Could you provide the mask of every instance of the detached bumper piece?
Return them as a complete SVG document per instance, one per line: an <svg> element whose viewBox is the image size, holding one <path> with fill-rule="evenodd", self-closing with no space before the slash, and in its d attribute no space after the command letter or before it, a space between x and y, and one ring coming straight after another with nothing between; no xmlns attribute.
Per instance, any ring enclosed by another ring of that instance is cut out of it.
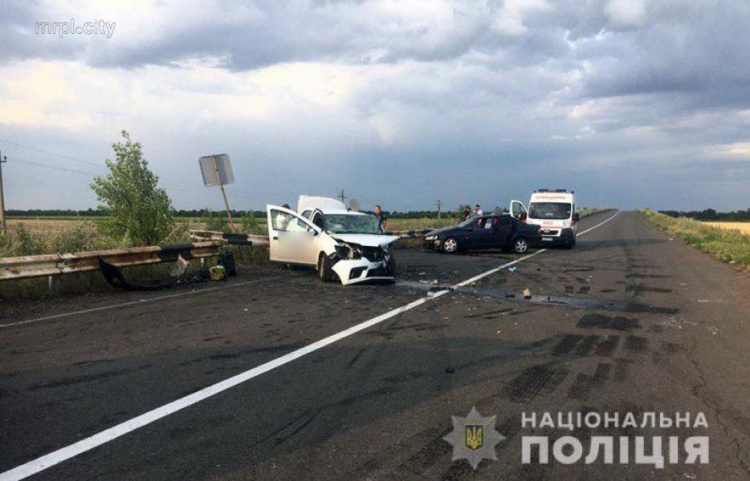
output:
<svg viewBox="0 0 750 481"><path fill-rule="evenodd" d="M176 284L184 277L184 271L163 279L154 279L134 281L125 279L121 271L114 265L106 262L100 257L98 261L100 269L106 281L114 287L121 288L125 290L140 291L158 290L166 288Z"/></svg>
<svg viewBox="0 0 750 481"><path fill-rule="evenodd" d="M346 259L337 261L331 269L337 274L343 285L347 285L375 281L393 281L394 277L389 271L386 260L372 262L363 258L361 259Z"/></svg>

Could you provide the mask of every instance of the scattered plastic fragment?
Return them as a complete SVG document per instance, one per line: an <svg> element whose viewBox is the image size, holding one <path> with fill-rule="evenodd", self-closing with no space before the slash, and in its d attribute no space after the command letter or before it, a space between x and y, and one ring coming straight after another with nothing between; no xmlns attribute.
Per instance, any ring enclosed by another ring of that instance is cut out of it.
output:
<svg viewBox="0 0 750 481"><path fill-rule="evenodd" d="M517 269L516 267L511 267L507 269L509 270L508 271L512 273L515 273Z"/></svg>
<svg viewBox="0 0 750 481"><path fill-rule="evenodd" d="M209 270L210 279L216 281L220 281L227 280L227 274L225 268L222 266L216 265L218 266L212 266Z"/></svg>

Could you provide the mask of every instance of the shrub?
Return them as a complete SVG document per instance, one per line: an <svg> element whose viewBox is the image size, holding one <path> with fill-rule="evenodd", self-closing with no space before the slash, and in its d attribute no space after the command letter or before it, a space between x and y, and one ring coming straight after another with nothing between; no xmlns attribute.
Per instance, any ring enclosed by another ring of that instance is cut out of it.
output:
<svg viewBox="0 0 750 481"><path fill-rule="evenodd" d="M143 158L140 144L132 141L127 131L122 131L124 142L112 144L116 156L114 160L107 159L106 164L111 172L104 177L97 177L91 185L101 204L100 209L106 210L111 216L98 222L98 227L103 234L118 241L125 241L133 245L153 245L161 243L170 234L174 222L171 201L165 190L158 187L158 178L149 170L147 161Z"/></svg>

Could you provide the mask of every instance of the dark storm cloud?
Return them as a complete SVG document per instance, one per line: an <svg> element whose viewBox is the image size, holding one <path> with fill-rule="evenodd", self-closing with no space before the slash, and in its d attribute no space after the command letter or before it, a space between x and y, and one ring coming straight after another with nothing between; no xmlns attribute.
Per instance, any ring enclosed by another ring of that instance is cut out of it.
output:
<svg viewBox="0 0 750 481"><path fill-rule="evenodd" d="M80 54L85 45L78 42L60 42L58 37L39 35L35 34L35 22L46 21L45 11L37 2L10 2L2 1L0 5L0 51L0 62L6 62L16 60L68 58L74 58Z"/></svg>
<svg viewBox="0 0 750 481"><path fill-rule="evenodd" d="M407 12L377 3L264 1L246 4L247 17L237 20L236 6L221 2L212 6L218 10L201 17L190 16L190 23L181 21L181 6L175 3L172 13L154 13L164 19L153 26L144 18L144 28L156 28L161 31L143 32L143 42L128 30L128 40L115 38L108 42L93 42L89 39L56 39L32 34L35 21L48 20L50 9L37 2L2 2L0 21L3 60L32 58L83 59L93 66L133 68L151 64L169 65L191 58L216 57L230 70L248 70L291 61L317 61L362 64L405 61L439 62L465 58L474 53L486 54L497 69L533 65L553 71L588 64L580 93L584 97L598 97L675 92L704 95L707 103L747 102L750 82L750 2L650 2L643 4L641 16L626 12L639 9L640 1L565 1L548 4L521 1L516 9L511 2L455 3L435 12L427 8L422 15L407 10L418 10L418 5L405 3ZM187 3L186 8L201 8ZM166 9L160 3L155 10Z"/></svg>
<svg viewBox="0 0 750 481"><path fill-rule="evenodd" d="M267 1L256 2L156 2L138 16L117 16L117 30L112 38L61 38L33 35L35 21L100 18L95 2L84 12L68 11L65 6L36 2L0 2L0 62L8 64L22 60L74 60L105 72L121 69L136 73L152 65L190 69L189 60L209 60L234 73L254 72L273 65L303 62L362 67L362 85L346 101L348 110L337 118L327 117L324 124L333 126L328 133L316 118L289 111L290 123L252 125L267 140L266 158L279 158L289 131L295 129L295 147L305 156L299 168L310 180L316 167L330 162L348 166L346 182L365 191L364 198L380 195L403 198L402 179L391 179L383 192L372 192L363 175L411 166L425 172L423 186L448 189L464 163L488 175L488 182L514 181L514 196L553 181L575 183L606 200L607 194L629 206L647 196L640 189L659 190L654 198L666 207L692 187L710 180L744 182L726 191L713 187L711 191L723 205L737 208L742 189L749 186L747 163L714 155L719 146L748 141L750 94L750 3L741 1L531 0L477 2L391 2ZM352 121L379 118L394 131L396 139L377 146L347 144L338 131ZM426 190L423 197L412 193L403 207L420 207L434 195ZM246 145L246 125L238 125L236 152ZM663 182L681 182L680 193L656 188ZM217 125L216 137L227 138L227 126ZM471 196L475 186L467 184L462 195ZM296 184L288 189L308 190Z"/></svg>
<svg viewBox="0 0 750 481"><path fill-rule="evenodd" d="M657 17L635 32L609 34L597 45L590 43L582 55L589 54L599 66L587 81L587 93L593 96L652 94L675 92L695 95L706 100L708 105L741 103L747 105L750 88L750 36L747 31L750 20L750 2L732 2L714 4L696 3L674 17L671 9L656 10Z"/></svg>

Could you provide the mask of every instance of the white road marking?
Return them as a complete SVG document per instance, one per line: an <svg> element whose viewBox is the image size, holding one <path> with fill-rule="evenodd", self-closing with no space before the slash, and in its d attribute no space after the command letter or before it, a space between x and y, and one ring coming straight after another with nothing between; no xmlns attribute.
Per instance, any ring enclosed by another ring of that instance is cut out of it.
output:
<svg viewBox="0 0 750 481"><path fill-rule="evenodd" d="M136 417L92 436L43 456L0 474L0 481L14 481L26 478L113 440L238 385L325 347L392 318L451 292L455 288L464 286L544 252L546 248L535 252L485 272L455 285L450 289L441 290L385 313L256 367ZM618 215L619 210L615 215L577 235L583 235L605 224Z"/></svg>
<svg viewBox="0 0 750 481"><path fill-rule="evenodd" d="M615 214L604 221L588 229L587 229L580 233L577 233L577 237L585 234L609 222L620 214L620 211L617 211Z"/></svg>
<svg viewBox="0 0 750 481"><path fill-rule="evenodd" d="M217 290L243 286L245 285L263 282L279 277L266 278L229 284L215 287L194 290L167 295L148 298L94 308L69 312L27 320L4 324L0 324L0 328L6 328L57 319L75 315L84 314L112 309L146 303L161 300L215 291Z"/></svg>

